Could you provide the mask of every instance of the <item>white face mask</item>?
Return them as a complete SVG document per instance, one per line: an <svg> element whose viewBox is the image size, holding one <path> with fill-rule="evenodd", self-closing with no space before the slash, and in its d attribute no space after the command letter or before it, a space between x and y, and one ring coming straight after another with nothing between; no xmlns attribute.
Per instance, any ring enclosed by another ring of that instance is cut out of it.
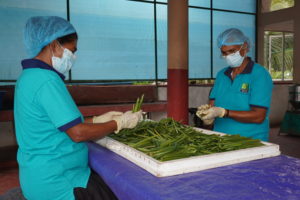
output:
<svg viewBox="0 0 300 200"><path fill-rule="evenodd" d="M67 73L71 68L74 63L76 57L69 49L61 47L64 49L62 57L63 58L52 56L52 64L54 69L63 74Z"/></svg>
<svg viewBox="0 0 300 200"><path fill-rule="evenodd" d="M238 67L242 64L244 59L246 55L246 53L244 57L243 58L240 54L240 51L241 49L236 52L226 56L223 56L223 57L226 61L229 66L234 67L232 68Z"/></svg>

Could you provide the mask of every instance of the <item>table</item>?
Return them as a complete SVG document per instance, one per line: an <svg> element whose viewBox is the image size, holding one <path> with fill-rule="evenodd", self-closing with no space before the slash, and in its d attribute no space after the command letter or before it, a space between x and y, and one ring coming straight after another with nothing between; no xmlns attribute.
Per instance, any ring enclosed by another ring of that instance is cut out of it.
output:
<svg viewBox="0 0 300 200"><path fill-rule="evenodd" d="M121 200L218 200L231 200L235 199L244 200L279 200L300 199L300 160L298 159L282 155L280 156L247 162L196 172L161 178L156 177L138 166L105 148L95 143L89 143L89 160L91 168L101 175L105 181L117 196Z"/></svg>

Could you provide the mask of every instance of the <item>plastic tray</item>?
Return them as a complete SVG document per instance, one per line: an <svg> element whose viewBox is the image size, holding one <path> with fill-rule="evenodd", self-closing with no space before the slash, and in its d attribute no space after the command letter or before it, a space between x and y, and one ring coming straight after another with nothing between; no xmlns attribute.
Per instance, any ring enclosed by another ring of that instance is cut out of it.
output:
<svg viewBox="0 0 300 200"><path fill-rule="evenodd" d="M95 142L107 148L121 156L129 160L152 174L158 177L163 177L198 171L213 168L249 161L259 159L276 156L280 155L279 146L275 144L264 142L265 146L256 147L244 149L231 151L200 156L196 156L180 159L162 162L155 159L131 147L108 137L102 139ZM225 135L223 133L205 130L206 129L194 128L199 131L205 134L212 134Z"/></svg>

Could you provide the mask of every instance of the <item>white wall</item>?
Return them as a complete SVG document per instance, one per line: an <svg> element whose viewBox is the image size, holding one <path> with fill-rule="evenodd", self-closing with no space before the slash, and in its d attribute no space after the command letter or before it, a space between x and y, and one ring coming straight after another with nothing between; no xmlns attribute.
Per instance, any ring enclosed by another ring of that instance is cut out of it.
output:
<svg viewBox="0 0 300 200"><path fill-rule="evenodd" d="M276 84L273 89L271 106L270 113L270 122L271 126L280 125L285 113L287 110L289 106L289 102L288 104L289 98L289 94L288 87L291 86L286 84L282 85Z"/></svg>

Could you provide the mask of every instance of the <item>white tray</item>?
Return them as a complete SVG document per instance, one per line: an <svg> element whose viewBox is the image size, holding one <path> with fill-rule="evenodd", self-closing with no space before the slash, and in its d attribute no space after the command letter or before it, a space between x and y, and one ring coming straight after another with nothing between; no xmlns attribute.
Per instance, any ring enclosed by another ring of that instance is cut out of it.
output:
<svg viewBox="0 0 300 200"><path fill-rule="evenodd" d="M163 177L181 174L203 170L223 166L254 160L270 157L276 156L280 155L279 145L266 142L262 142L265 146L256 147L232 151L192 157L168 161L162 162L155 159L131 147L108 137L102 139L95 142L107 148L121 156L129 160L152 174L158 177ZM211 134L226 135L222 133L206 130L205 129L195 128L196 130L200 131L205 134Z"/></svg>

